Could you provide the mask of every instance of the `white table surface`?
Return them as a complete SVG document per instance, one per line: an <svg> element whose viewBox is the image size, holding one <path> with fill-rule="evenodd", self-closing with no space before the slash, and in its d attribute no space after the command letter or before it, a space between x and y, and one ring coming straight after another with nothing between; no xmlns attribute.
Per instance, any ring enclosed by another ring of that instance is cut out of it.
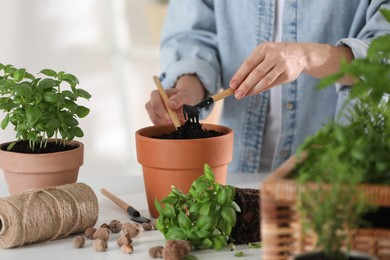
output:
<svg viewBox="0 0 390 260"><path fill-rule="evenodd" d="M85 247L80 249L73 249L72 244L73 236L53 241L42 242L17 248L7 249L0 249L0 259L8 260L35 259L75 260L78 259L113 259L117 260L124 259L135 259L139 260L148 259L152 259L148 254L149 248L157 245L165 246L165 241L163 235L158 231L143 231L137 236L133 240L134 253L129 255L122 253L115 241L121 234L110 234L110 238L108 242L108 250L105 252L96 252L92 247L92 240L87 239ZM78 181L85 183L93 188L98 198L99 204L99 213L98 220L95 227L99 226L103 223L108 223L114 219L124 222L130 221L128 215L121 209L101 194L100 189L105 188L139 210L141 214L149 217L143 183L143 177L140 169L136 168L131 174L120 174L116 173L108 174L104 171L97 171L95 174L89 173L87 168L80 172ZM250 248L246 245L238 245L235 250L244 251L244 257L238 258L234 256L234 252L227 249L227 248L220 251L212 250L204 250L191 252L199 259L222 259L226 260L233 259L261 259L261 249ZM267 174L228 174L227 184L243 188L259 188L260 182ZM0 179L0 197L8 196L4 180Z"/></svg>

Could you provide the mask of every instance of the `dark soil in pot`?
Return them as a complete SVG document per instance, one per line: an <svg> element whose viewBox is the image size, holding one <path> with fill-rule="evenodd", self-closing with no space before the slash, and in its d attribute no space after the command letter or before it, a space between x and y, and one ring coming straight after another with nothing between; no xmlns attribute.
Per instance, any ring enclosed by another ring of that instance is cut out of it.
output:
<svg viewBox="0 0 390 260"><path fill-rule="evenodd" d="M213 130L202 129L202 124L193 122L192 122L188 120L176 130L170 133L165 134L158 136L153 136L153 138L166 139L188 139L207 138L219 136L224 134L223 133Z"/></svg>
<svg viewBox="0 0 390 260"><path fill-rule="evenodd" d="M12 148L10 151L20 153L37 154L50 153L66 151L71 150L77 148L77 146L75 145L65 145L65 146L59 143L52 142L48 142L45 147L40 148L39 146L36 146L33 151L29 146L29 142L27 141L18 141ZM7 148L8 144L1 146L1 150L7 151Z"/></svg>

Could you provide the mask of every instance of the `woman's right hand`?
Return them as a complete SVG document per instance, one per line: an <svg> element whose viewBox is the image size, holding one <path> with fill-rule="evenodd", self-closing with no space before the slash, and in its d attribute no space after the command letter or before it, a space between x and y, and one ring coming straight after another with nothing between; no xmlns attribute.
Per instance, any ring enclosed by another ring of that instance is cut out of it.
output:
<svg viewBox="0 0 390 260"><path fill-rule="evenodd" d="M175 87L165 90L168 97L168 105L177 115L182 124L184 122L183 107L184 104L194 105L203 100L206 95L206 91L202 84L196 75L190 74L181 76L177 81ZM153 90L150 95L150 100L144 105L147 111L150 119L154 125L173 124L169 116L158 90Z"/></svg>

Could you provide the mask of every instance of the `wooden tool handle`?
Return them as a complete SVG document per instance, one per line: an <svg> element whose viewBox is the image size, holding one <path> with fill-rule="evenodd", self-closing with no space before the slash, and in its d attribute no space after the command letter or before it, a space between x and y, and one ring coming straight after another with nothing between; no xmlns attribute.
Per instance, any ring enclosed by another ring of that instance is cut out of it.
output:
<svg viewBox="0 0 390 260"><path fill-rule="evenodd" d="M215 102L219 100L223 99L231 95L235 92L235 90L231 88L229 88L216 94L212 96L212 98L214 101Z"/></svg>
<svg viewBox="0 0 390 260"><path fill-rule="evenodd" d="M101 193L104 195L120 207L126 211L130 206L122 200L117 197L105 189L101 189Z"/></svg>
<svg viewBox="0 0 390 260"><path fill-rule="evenodd" d="M168 107L168 97L164 90L158 77L156 76L153 77L155 83L162 98L165 105L167 111L175 127L176 128L180 127L181 124L175 112Z"/></svg>

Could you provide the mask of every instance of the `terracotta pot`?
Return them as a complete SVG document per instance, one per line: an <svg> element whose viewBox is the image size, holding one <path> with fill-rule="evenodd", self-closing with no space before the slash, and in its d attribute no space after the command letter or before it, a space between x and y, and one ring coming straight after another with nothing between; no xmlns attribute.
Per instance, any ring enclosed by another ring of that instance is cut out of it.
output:
<svg viewBox="0 0 390 260"><path fill-rule="evenodd" d="M61 152L38 154L33 154L10 152L0 149L0 167L4 172L6 181L10 195L15 195L23 192L29 189L36 188L44 188L52 186L57 186L76 182L78 177L79 168L83 163L84 147L82 143L74 140L68 143L79 147L71 150ZM0 147L7 147L9 143L0 144Z"/></svg>
<svg viewBox="0 0 390 260"><path fill-rule="evenodd" d="M152 136L159 136L163 134L169 133L175 130L172 125L156 126L147 127L139 130L135 133L136 139L137 160L142 166L149 211L152 217L158 217L158 213L154 205L156 197L159 201L170 193L172 184L173 185L187 194L193 182L204 173L204 164L208 164L212 169L216 178L216 182L226 185L227 166L232 159L233 143L233 130L223 126L207 124L202 124L203 129L212 130L224 133L224 135L210 138L192 139L164 139L152 138Z"/></svg>

